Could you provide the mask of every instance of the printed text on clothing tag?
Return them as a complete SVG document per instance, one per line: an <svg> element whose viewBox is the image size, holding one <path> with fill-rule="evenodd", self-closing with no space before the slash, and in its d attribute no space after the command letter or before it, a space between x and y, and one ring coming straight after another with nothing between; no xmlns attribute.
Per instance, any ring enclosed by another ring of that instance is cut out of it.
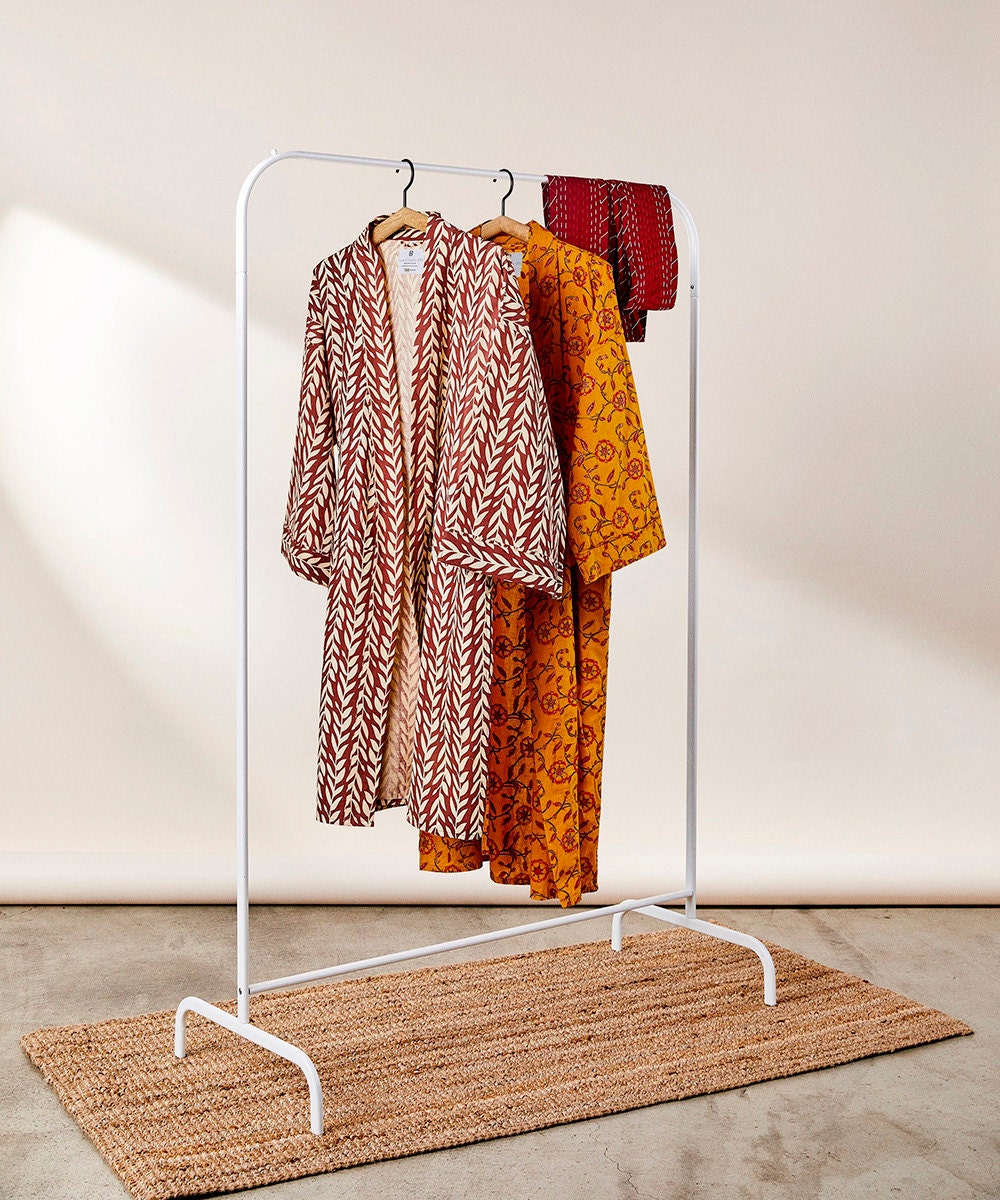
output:
<svg viewBox="0 0 1000 1200"><path fill-rule="evenodd" d="M523 259L523 252L510 252L510 259L513 273L518 276L521 271Z"/></svg>
<svg viewBox="0 0 1000 1200"><path fill-rule="evenodd" d="M397 270L399 275L420 273L423 269L426 252L425 247L410 247L402 246L399 251L397 259Z"/></svg>

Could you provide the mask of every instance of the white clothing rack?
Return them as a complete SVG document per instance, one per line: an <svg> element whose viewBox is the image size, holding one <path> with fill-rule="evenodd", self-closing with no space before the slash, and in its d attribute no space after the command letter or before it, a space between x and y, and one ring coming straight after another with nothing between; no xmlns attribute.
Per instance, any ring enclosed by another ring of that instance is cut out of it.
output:
<svg viewBox="0 0 1000 1200"><path fill-rule="evenodd" d="M255 1026L250 1020L250 999L252 995L559 926L611 916L611 948L621 950L623 915L632 910L753 950L763 966L764 1004L776 1004L775 966L766 946L756 938L696 918L697 683L698 485L698 240L695 224L687 207L672 194L672 209L682 217L688 236L690 277L690 337L687 642L686 875L683 889L504 929L255 983L249 977L248 747L247 326L247 213L251 191L259 176L282 160L300 159L399 169L402 161L303 151L273 152L247 175L239 194L236 212L236 362L238 446L237 535L238 648L237 661L237 912L236 1017L196 996L187 996L178 1006L175 1024L175 1055L184 1058L187 1013L195 1012L302 1068L309 1085L311 1133L321 1135L324 1127L322 1087L315 1066L305 1051ZM422 163L415 163L415 172L497 177L508 171ZM544 184L545 175L512 173L513 179ZM661 907L684 900L684 914Z"/></svg>

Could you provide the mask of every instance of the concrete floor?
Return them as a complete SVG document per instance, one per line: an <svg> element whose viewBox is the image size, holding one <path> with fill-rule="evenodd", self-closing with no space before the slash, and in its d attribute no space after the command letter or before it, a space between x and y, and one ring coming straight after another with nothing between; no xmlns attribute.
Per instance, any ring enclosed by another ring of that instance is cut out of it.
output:
<svg viewBox="0 0 1000 1200"><path fill-rule="evenodd" d="M703 909L700 913L920 1000L970 1023L976 1034L805 1074L514 1137L294 1181L247 1193L273 1200L347 1199L600 1200L635 1197L653 1200L834 1200L883 1197L904 1200L965 1200L1000 1197L1000 1003L1000 908L793 909ZM17 1047L20 1034L43 1025L81 1022L171 1007L187 992L213 999L232 995L233 910L219 907L38 907L0 908L0 1196L14 1200L121 1200L127 1193ZM539 908L352 908L265 907L253 912L253 978L270 977L539 918ZM444 961L592 940L605 933L603 920L440 957ZM626 932L664 927L635 916L626 922Z"/></svg>

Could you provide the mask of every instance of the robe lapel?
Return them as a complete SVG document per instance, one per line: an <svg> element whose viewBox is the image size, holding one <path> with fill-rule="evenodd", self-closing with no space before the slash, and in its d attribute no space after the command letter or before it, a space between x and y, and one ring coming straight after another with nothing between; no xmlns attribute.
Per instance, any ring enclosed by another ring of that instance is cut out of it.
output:
<svg viewBox="0 0 1000 1200"><path fill-rule="evenodd" d="M390 307L382 259L377 247L371 242L371 230L383 217L377 217L357 241L358 258L365 277L362 298L365 333L367 379L372 420L373 448L378 468L373 474L377 536L399 541L403 517L397 509L405 494L406 478L402 447L399 378ZM436 470L435 425L445 343L444 322L446 303L444 281L448 255L447 223L436 213L431 212L426 231L407 231L403 240L423 242L427 251L420 282L415 325L412 394L413 426L412 430L414 471L410 489L416 512L430 508Z"/></svg>
<svg viewBox="0 0 1000 1200"><path fill-rule="evenodd" d="M402 583L402 531L400 502L402 463L396 419L390 417L399 404L394 352L384 278L369 225L348 249L342 266L346 304L355 308L360 337L344 363L345 405L356 440L341 449L344 455L360 460L358 471L363 492L354 501L361 509L351 511L351 528L338 547L339 561L329 596L324 656L326 665L321 703L320 776L321 817L340 823L370 825L381 773L387 714L384 680L393 676Z"/></svg>

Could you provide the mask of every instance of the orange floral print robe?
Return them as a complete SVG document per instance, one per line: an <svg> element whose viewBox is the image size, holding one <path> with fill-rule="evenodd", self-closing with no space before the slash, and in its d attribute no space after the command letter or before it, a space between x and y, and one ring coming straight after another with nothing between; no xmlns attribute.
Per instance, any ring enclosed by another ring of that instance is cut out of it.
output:
<svg viewBox="0 0 1000 1200"><path fill-rule="evenodd" d="M420 869L445 872L478 869L488 858L492 877L498 883L530 884L531 899L558 898L563 907L578 903L582 894L596 889L612 572L662 548L665 542L611 269L605 260L561 241L533 220L528 243L504 234L492 239L509 252L524 255L518 283L545 386L567 494L568 556L564 594L555 598L516 584L496 582L493 601L493 657L486 807L483 838L463 841L422 831L419 840Z"/></svg>

